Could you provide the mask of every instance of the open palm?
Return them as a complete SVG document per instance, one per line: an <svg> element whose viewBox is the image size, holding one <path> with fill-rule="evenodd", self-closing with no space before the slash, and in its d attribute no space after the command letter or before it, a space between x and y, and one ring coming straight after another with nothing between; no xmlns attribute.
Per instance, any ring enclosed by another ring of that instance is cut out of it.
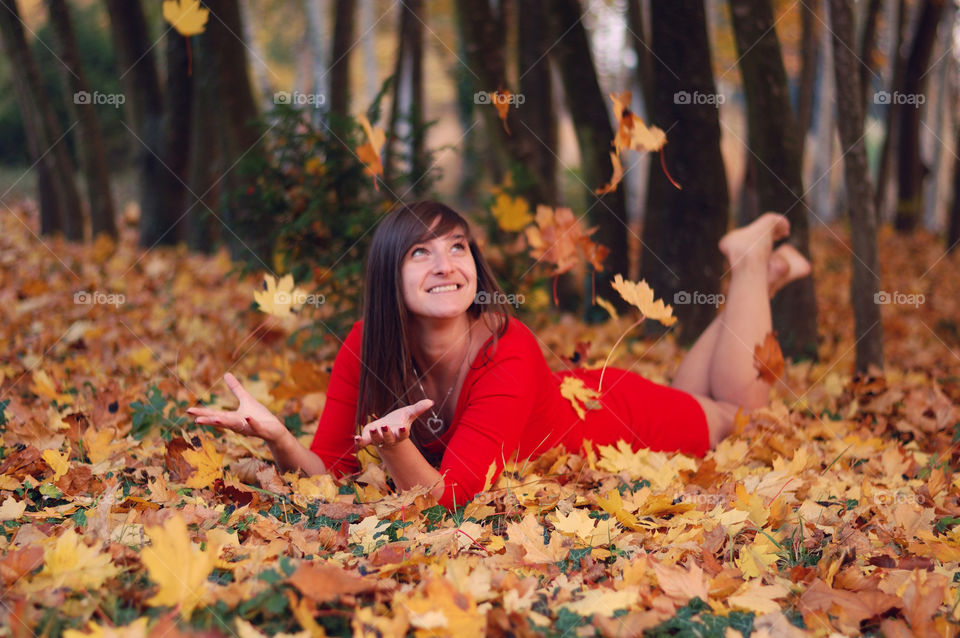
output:
<svg viewBox="0 0 960 638"><path fill-rule="evenodd" d="M258 437L270 443L276 441L287 432L286 427L262 404L249 393L231 373L225 373L224 379L229 389L239 401L238 409L231 411L226 411L200 407L189 408L186 412L195 418L195 423L202 425L211 425L231 430L243 435Z"/></svg>

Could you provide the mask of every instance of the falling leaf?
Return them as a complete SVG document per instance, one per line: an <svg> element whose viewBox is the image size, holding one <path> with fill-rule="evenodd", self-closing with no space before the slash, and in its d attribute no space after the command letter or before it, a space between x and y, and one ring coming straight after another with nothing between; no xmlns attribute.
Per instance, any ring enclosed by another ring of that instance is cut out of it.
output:
<svg viewBox="0 0 960 638"><path fill-rule="evenodd" d="M618 126L614 141L617 156L624 147L637 151L660 151L667 141L665 133L657 127L647 127L641 118L630 111L629 106L632 96L631 92L627 91L619 95L609 94L614 106L614 113Z"/></svg>
<svg viewBox="0 0 960 638"><path fill-rule="evenodd" d="M608 184L595 190L594 193L598 195L606 194L615 191L623 176L623 168L618 155L614 153L610 153L610 156L613 168L612 176Z"/></svg>
<svg viewBox="0 0 960 638"><path fill-rule="evenodd" d="M643 279L638 283L628 281L623 279L622 275L618 273L611 284L614 289L620 294L622 298L639 309L645 318L657 320L665 326L671 326L676 322L676 318L672 314L672 306L664 304L663 300L654 300L654 292Z"/></svg>
<svg viewBox="0 0 960 638"><path fill-rule="evenodd" d="M496 196L494 206L490 209L501 229L510 232L515 232L519 231L532 222L534 218L530 211L528 202L522 197L512 197L505 193L501 193Z"/></svg>
<svg viewBox="0 0 960 638"><path fill-rule="evenodd" d="M561 395L569 401L578 415L580 419L585 419L586 413L584 407L588 409L598 409L601 407L597 399L601 396L598 391L586 387L582 379L574 376L565 376L560 387Z"/></svg>
<svg viewBox="0 0 960 638"><path fill-rule="evenodd" d="M254 299L262 311L270 315L281 318L286 318L292 316L293 310L301 306L306 296L305 292L298 288L295 288L292 274L288 273L278 281L270 275L264 274L264 283L266 290L254 290Z"/></svg>
<svg viewBox="0 0 960 638"><path fill-rule="evenodd" d="M588 237L598 229L594 228L584 229L570 208L560 207L555 209L542 205L538 205L535 218L536 225L528 226L525 230L532 258L556 265L553 275L558 275L568 271L579 262L578 249L584 253L584 259L589 259L599 271L603 268L599 263L606 255L606 251L598 248Z"/></svg>
<svg viewBox="0 0 960 638"><path fill-rule="evenodd" d="M382 128L372 126L368 119L365 115L361 114L355 117L361 125L366 135L367 141L357 148L357 156L366 167L365 172L373 177L375 189L379 190L377 177L383 178L384 170L381 159L381 151L386 139L386 134Z"/></svg>
<svg viewBox="0 0 960 638"><path fill-rule="evenodd" d="M501 120L505 131L511 135L507 122L507 118L509 110L511 93L507 90L499 89L489 94L491 102L496 109Z"/></svg>
<svg viewBox="0 0 960 638"><path fill-rule="evenodd" d="M784 369L785 363L775 332L769 332L764 338L763 343L755 345L754 356L754 365L758 372L758 378L768 383L774 384L782 377Z"/></svg>
<svg viewBox="0 0 960 638"><path fill-rule="evenodd" d="M164 0L162 7L163 17L168 22L183 36L191 36L200 34L204 32L209 13L209 9L201 8L199 0Z"/></svg>
<svg viewBox="0 0 960 638"><path fill-rule="evenodd" d="M207 590L207 578L215 567L221 547L209 541L205 550L191 542L185 519L178 513L166 520L162 527L146 527L145 531L152 544L142 550L141 559L147 569L152 581L160 585L159 591L146 602L152 606L178 606L183 616L189 620L194 609L204 600Z"/></svg>

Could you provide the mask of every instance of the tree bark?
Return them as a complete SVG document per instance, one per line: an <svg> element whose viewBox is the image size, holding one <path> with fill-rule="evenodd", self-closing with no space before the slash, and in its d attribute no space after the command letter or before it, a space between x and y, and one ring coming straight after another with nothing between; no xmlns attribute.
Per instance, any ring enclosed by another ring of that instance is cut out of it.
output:
<svg viewBox="0 0 960 638"><path fill-rule="evenodd" d="M518 30L523 36L518 38L519 86L520 94L533 97L517 110L518 118L542 144L536 146L535 174L542 184L542 189L545 199L541 203L553 206L557 205L557 122L552 97L553 91L551 72L547 52L552 42L548 40L549 32L545 23L547 6L544 0L525 0L516 4Z"/></svg>
<svg viewBox="0 0 960 638"><path fill-rule="evenodd" d="M349 117L350 101L350 68L351 52L354 46L356 5L355 0L338 0L335 4L334 29L332 52L332 63L330 71L330 112L341 117Z"/></svg>
<svg viewBox="0 0 960 638"><path fill-rule="evenodd" d="M226 168L221 160L222 130L219 124L216 87L216 78L213 71L213 55L208 38L198 37L192 43L193 66L190 135L188 158L188 185L191 193L186 205L186 241L192 250L208 253L213 251L213 243L217 237L210 212L217 209L220 198L219 177Z"/></svg>
<svg viewBox="0 0 960 638"><path fill-rule="evenodd" d="M675 303L675 295L682 291L707 295L719 293L724 258L716 246L728 227L729 197L720 143L719 113L715 104L676 99L681 91L717 96L712 70L704 4L697 2L652 2L651 10L652 53L658 63L653 66L654 90L650 121L668 132L668 143L664 148L666 164L671 174L682 186L682 191L670 183L658 161L651 161L647 204L642 235L644 247L640 274L651 285L657 296L672 304L679 321L681 343L691 343L717 315L714 305Z"/></svg>
<svg viewBox="0 0 960 638"><path fill-rule="evenodd" d="M864 17L859 49L859 56L861 63L859 70L860 85L863 96L864 114L870 101L872 83L871 76L875 74L873 60L873 51L875 46L877 29L882 0L869 0Z"/></svg>
<svg viewBox="0 0 960 638"><path fill-rule="evenodd" d="M110 179L107 167L106 152L100 125L95 108L91 101L77 100L76 95L89 94L89 88L81 62L69 13L65 0L47 0L49 18L58 43L58 56L62 64L58 65L67 100L68 112L73 112L79 133L77 146L86 180L92 232L93 238L102 233L115 238L117 234L114 208L110 190Z"/></svg>
<svg viewBox="0 0 960 638"><path fill-rule="evenodd" d="M259 263L261 267L272 270L273 261L272 256L276 222L254 209L244 195L249 185L246 181L249 177L241 174L237 166L242 160L249 165L267 161L262 141L262 131L249 79L245 45L237 37L243 30L237 4L232 0L207 0L206 4L213 14L208 21L205 35L211 56L211 64L217 85L216 92L220 106L222 133L222 158L225 172L222 189L222 221L229 231L225 234L233 259Z"/></svg>
<svg viewBox="0 0 960 638"><path fill-rule="evenodd" d="M862 93L859 88L858 62L851 50L854 43L853 14L850 5L846 0L829 0L833 46L839 134L841 141L851 229L851 240L854 254L851 287L851 300L854 311L857 371L866 372L870 366L883 367L883 351L881 314L876 296L880 285L876 232L876 215L873 208L863 135L864 122Z"/></svg>
<svg viewBox="0 0 960 638"><path fill-rule="evenodd" d="M920 117L922 105L919 101L919 96L925 96L930 60L936 37L936 31L946 0L925 0L919 17L904 76L903 98L914 101L902 105L899 115L900 119L899 128L900 137L898 171L898 199L895 221L895 228L901 232L913 232L921 218L923 209L923 181L927 170L920 158ZM892 94L891 99L896 100L897 96Z"/></svg>
<svg viewBox="0 0 960 638"><path fill-rule="evenodd" d="M756 174L759 211L773 210L785 214L790 221L791 233L788 241L809 259L809 210L805 201L802 177L801 136L789 101L788 86L779 43L774 26L773 13L770 0L730 0L731 14L747 105L748 123L748 144ZM785 286L772 301L773 320L784 354L798 358L817 358L817 309L812 276Z"/></svg>
<svg viewBox="0 0 960 638"><path fill-rule="evenodd" d="M891 160L899 139L899 116L900 104L894 101L887 100L887 113L884 142L882 146L877 175L876 190L874 197L877 217L879 223L886 217L885 213L886 207ZM893 71L890 85L889 96L902 91L903 77L905 70L905 60L902 52L904 39L907 27L906 0L899 0L898 5L897 30L896 42L890 56ZM877 92L875 100L880 103L882 94Z"/></svg>
<svg viewBox="0 0 960 638"><path fill-rule="evenodd" d="M504 39L504 19L501 13L494 13L489 3L470 0L456 0L457 19L462 38L475 99L488 134L502 164L510 166L514 176L514 183L519 185L519 193L532 203L546 201L545 192L537 176L537 166L538 148L541 143L519 119L517 107L511 106L508 112L507 123L511 133L507 133L498 117L496 109L489 103L487 93L500 89L513 90L507 85ZM551 99L551 96L525 96L524 108L528 105L528 100Z"/></svg>
<svg viewBox="0 0 960 638"><path fill-rule="evenodd" d="M946 242L947 252L952 253L960 242L960 159L955 156L953 169L952 188L952 199L949 214ZM958 127L954 149L960 149L960 127Z"/></svg>
<svg viewBox="0 0 960 638"><path fill-rule="evenodd" d="M557 0L551 2L548 13L553 44L550 54L555 61L564 89L566 104L572 116L580 152L580 167L586 192L586 205L592 225L598 226L592 240L607 247L610 251L604 263L604 268L588 286L595 286L598 291L608 291L615 274L629 275L628 235L630 231L623 183L614 191L598 197L593 191L610 181L613 170L610 158L614 133L608 113L609 99L600 89L586 30L582 22L582 9L578 0ZM617 295L617 305L624 303ZM539 96L528 96L532 101Z"/></svg>
<svg viewBox="0 0 960 638"><path fill-rule="evenodd" d="M83 241L83 220L81 203L74 176L73 168L61 130L56 121L50 102L40 82L39 70L25 38L16 0L0 0L0 35L7 56L24 125L31 159L40 166L38 183L41 188L50 188L48 197L41 190L41 234L62 232L69 241Z"/></svg>
<svg viewBox="0 0 960 638"><path fill-rule="evenodd" d="M801 52L802 58L797 105L797 121L800 133L799 138L799 149L798 153L802 162L808 132L812 123L813 105L813 90L816 76L819 30L819 22L816 15L819 4L818 0L809 0L802 3L801 28Z"/></svg>
<svg viewBox="0 0 960 638"><path fill-rule="evenodd" d="M629 31L629 37L633 45L634 51L637 57L637 77L644 102L648 109L653 96L653 61L650 48L648 44L649 38L645 25L641 0L627 0L627 23Z"/></svg>

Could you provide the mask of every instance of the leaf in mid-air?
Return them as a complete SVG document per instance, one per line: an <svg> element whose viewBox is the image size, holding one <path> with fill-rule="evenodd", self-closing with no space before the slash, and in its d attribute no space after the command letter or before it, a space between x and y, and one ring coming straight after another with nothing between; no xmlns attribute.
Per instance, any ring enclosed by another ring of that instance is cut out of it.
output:
<svg viewBox="0 0 960 638"><path fill-rule="evenodd" d="M503 89L499 89L489 94L492 102L498 113L499 117L502 121L504 129L508 134L511 134L507 122L507 118L509 110L511 94L509 91Z"/></svg>
<svg viewBox="0 0 960 638"><path fill-rule="evenodd" d="M595 190L595 194L600 195L606 194L615 191L623 176L623 170L622 165L617 154L611 152L610 156L613 168L613 173L608 184Z"/></svg>
<svg viewBox="0 0 960 638"><path fill-rule="evenodd" d="M386 139L386 135L383 129L371 125L366 115L360 114L356 118L362 127L368 140L357 149L357 156L366 166L366 173L372 176L374 180L374 186L378 190L377 176L383 177L384 171L381 159L381 151Z"/></svg>
<svg viewBox="0 0 960 638"><path fill-rule="evenodd" d="M784 369L785 363L783 355L776 336L775 332L768 332L762 343L755 346L754 355L754 365L758 372L758 378L772 384L782 377Z"/></svg>
<svg viewBox="0 0 960 638"><path fill-rule="evenodd" d="M163 16L182 36L191 36L203 33L209 16L209 10L200 7L199 0L164 0L162 7Z"/></svg>
<svg viewBox="0 0 960 638"><path fill-rule="evenodd" d="M622 298L639 309L643 313L644 317L657 320L665 326L671 326L676 322L676 318L672 314L672 306L664 304L663 299L655 300L653 291L643 279L638 283L626 280L618 273L611 284L614 289L620 294Z"/></svg>
<svg viewBox="0 0 960 638"><path fill-rule="evenodd" d="M526 199L522 197L514 197L502 192L496 198L491 211L501 229L510 232L518 232L533 221L533 216L530 212L530 208Z"/></svg>
<svg viewBox="0 0 960 638"><path fill-rule="evenodd" d="M614 141L617 155L620 154L621 149L626 148L640 152L661 150L667 140L664 132L656 126L647 127L641 118L630 111L631 92L627 91L618 95L610 94L618 127Z"/></svg>
<svg viewBox="0 0 960 638"><path fill-rule="evenodd" d="M569 400L580 419L584 419L586 414L584 407L588 409L599 409L600 405L597 400L600 396L599 392L590 388L586 387L582 379L574 376L565 376L562 382L560 390L563 397Z"/></svg>
<svg viewBox="0 0 960 638"><path fill-rule="evenodd" d="M264 275L264 283L267 290L254 290L254 298L261 310L266 313L279 318L290 317L294 309L302 305L305 294L301 289L294 287L293 275L289 273L278 280L269 275Z"/></svg>

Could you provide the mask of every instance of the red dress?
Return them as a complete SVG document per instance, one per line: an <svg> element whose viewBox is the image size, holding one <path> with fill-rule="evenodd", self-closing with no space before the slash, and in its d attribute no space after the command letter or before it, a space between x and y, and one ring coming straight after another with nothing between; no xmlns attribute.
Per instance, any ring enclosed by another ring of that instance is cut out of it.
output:
<svg viewBox="0 0 960 638"><path fill-rule="evenodd" d="M595 445L612 445L622 438L635 449L644 448L702 456L709 448L709 434L705 413L693 396L685 392L652 382L635 373L615 368L606 368L600 409L587 410L584 420L579 417L570 402L559 393L563 376L579 376L588 387L596 390L601 370L574 369L551 372L539 347L537 337L519 320L510 318L508 328L488 358L486 343L467 372L450 428L427 450L442 455L439 471L444 476L445 490L439 502L448 507L465 502L482 489L490 464L495 461L498 475L506 459L534 457L561 443L569 451L579 451L585 438ZM355 420L361 363L362 321L356 322L334 361L325 404L311 448L337 476L359 471L353 436L359 432Z"/></svg>

